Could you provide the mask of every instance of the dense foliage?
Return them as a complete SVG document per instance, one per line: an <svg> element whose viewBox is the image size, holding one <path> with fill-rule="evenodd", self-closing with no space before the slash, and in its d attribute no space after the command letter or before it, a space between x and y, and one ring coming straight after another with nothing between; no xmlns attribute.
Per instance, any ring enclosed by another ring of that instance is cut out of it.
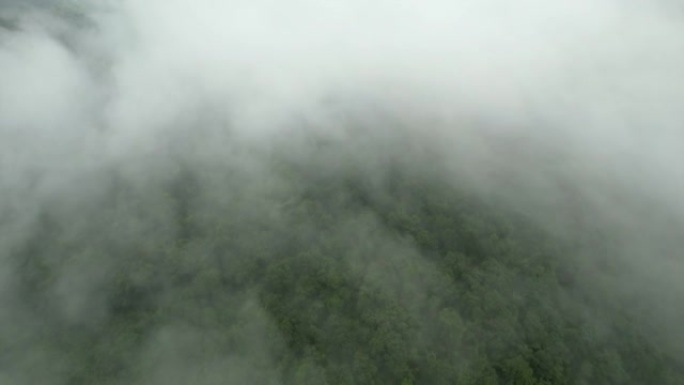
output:
<svg viewBox="0 0 684 385"><path fill-rule="evenodd" d="M512 384L516 385L609 384L684 384L682 365L649 341L631 317L605 305L607 299L585 287L573 257L586 246L581 238L571 242L550 235L523 215L506 210L464 188L398 169L377 175L349 169L311 171L295 162L265 174L233 167L178 167L153 178L124 177L115 172L79 194L52 199L18 237L5 223L3 259L12 276L4 282L5 304L12 304L0 317L0 382L4 384L245 384ZM611 269L597 262L596 269Z"/></svg>

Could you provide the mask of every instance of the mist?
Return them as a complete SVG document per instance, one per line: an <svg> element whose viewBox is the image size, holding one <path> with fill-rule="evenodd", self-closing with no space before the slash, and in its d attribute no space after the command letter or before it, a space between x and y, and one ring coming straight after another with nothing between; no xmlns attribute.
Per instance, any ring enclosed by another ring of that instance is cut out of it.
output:
<svg viewBox="0 0 684 385"><path fill-rule="evenodd" d="M457 344L439 354L433 332L483 336L483 332L444 326L470 323L469 311L434 302L478 277L447 273L440 257L447 254L412 227L429 199L447 212L464 199L504 228L500 234L540 239L531 271L572 271L572 285L556 293L564 310L598 341L591 349L622 340L618 314L662 359L656 366L678 373L684 372L684 254L684 129L680 105L684 97L684 16L680 2L523 0L513 4L498 0L309 1L234 0L8 1L0 3L0 382L10 384L186 384L391 383L419 369L387 370L416 352L435 352L477 374L481 352ZM349 321L373 325L378 335L400 335L409 347L392 350L372 378L350 373L343 366L357 359L352 351L337 354L315 345ZM342 289L340 304L353 297L354 309L386 309L387 319L333 306L287 280L329 280ZM481 280L510 295L501 309L543 289L534 279L501 272L499 281ZM308 348L300 348L287 321L309 313L318 314L305 322L318 325ZM458 215L475 216L467 203ZM342 321L325 318L338 311ZM516 342L523 331L510 331Z"/></svg>

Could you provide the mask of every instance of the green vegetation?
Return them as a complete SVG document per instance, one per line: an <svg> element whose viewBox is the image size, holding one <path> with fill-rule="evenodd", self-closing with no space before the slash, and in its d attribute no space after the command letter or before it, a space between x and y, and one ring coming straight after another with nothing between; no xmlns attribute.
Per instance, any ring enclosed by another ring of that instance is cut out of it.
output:
<svg viewBox="0 0 684 385"><path fill-rule="evenodd" d="M568 242L549 234L524 216L506 210L468 190L399 169L376 176L353 170L311 170L295 163L279 164L278 172L257 175L234 167L179 167L155 179L112 177L83 195L63 197L47 204L27 235L3 250L13 278L5 284L13 307L2 315L0 370L6 383L61 384L403 384L523 385L606 384L684 384L682 365L648 340L634 318L605 306L606 299L583 285L579 264L573 256L588 247L581 237Z"/></svg>

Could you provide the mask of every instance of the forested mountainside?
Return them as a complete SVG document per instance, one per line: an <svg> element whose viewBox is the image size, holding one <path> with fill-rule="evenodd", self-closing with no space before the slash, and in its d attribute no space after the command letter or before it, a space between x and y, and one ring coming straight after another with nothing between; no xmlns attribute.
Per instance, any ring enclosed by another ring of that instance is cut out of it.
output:
<svg viewBox="0 0 684 385"><path fill-rule="evenodd" d="M614 274L610 252L596 246L603 235L595 233L569 238L555 235L523 213L513 210L463 184L449 183L427 173L387 161L382 172L370 172L337 159L333 162L307 162L278 159L256 171L229 163L169 162L176 165L136 177L114 168L94 181L82 180L76 192L54 196L36 211L35 222L3 224L4 308L0 316L0 383L7 384L412 384L515 385L608 384L684 384L682 362L646 336L646 329L602 291L594 291L583 275L583 270Z"/></svg>
<svg viewBox="0 0 684 385"><path fill-rule="evenodd" d="M684 15L680 1L456 0L0 0L0 385L684 385L684 133L681 109L684 98Z"/></svg>

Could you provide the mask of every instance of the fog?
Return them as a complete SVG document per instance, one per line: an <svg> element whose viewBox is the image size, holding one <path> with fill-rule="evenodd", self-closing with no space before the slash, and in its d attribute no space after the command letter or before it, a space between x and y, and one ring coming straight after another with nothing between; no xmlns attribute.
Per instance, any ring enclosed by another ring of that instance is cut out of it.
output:
<svg viewBox="0 0 684 385"><path fill-rule="evenodd" d="M156 251L183 232L170 225L173 202L157 197L176 177L202 191L192 209L203 232L219 227L221 216L235 218L226 233L235 234L234 250L249 250L257 260L271 260L266 250L287 248L285 238L308 242L322 237L305 213L283 214L301 194L301 187L279 170L292 167L322 189L339 175L358 173L382 196L392 167L466 189L533 220L553 236L564 240L600 232L610 247L577 253L584 289L610 301L610 311L631 313L653 344L662 345L670 359L684 364L684 281L684 201L684 122L681 111L684 89L684 16L680 2L522 0L514 3L498 0L447 0L312 1L235 0L1 1L0 6L0 308L0 344L16 346L13 358L0 358L0 382L10 384L70 384L69 361L41 342L39 329L53 334L18 303L16 258L49 211L67 244L80 237L92 237L88 253L73 252L57 271L45 290L59 323L92 329L109 317L105 288L137 257L110 251L139 241ZM238 321L252 323L233 343L246 348L217 362L205 360L196 371L187 359L198 340L221 345L219 341L179 322L158 326L144 347L140 383L246 383L281 383L271 352L285 344L252 291L227 295ZM361 255L373 250L422 266L419 279L404 270L396 273L414 295L407 306L419 303L431 286L420 281L440 274L410 243L400 239L371 216L344 214L326 244L356 244L347 261L353 269L369 268L366 277L391 296L399 285ZM193 272L204 270L202 257L171 263L159 252L148 263ZM594 270L593 260L609 254L618 275ZM103 203L120 183L126 203L111 209ZM160 267L127 279L144 281L165 274ZM153 300L166 305L176 293L170 289ZM245 240L258 232L259 247Z"/></svg>

